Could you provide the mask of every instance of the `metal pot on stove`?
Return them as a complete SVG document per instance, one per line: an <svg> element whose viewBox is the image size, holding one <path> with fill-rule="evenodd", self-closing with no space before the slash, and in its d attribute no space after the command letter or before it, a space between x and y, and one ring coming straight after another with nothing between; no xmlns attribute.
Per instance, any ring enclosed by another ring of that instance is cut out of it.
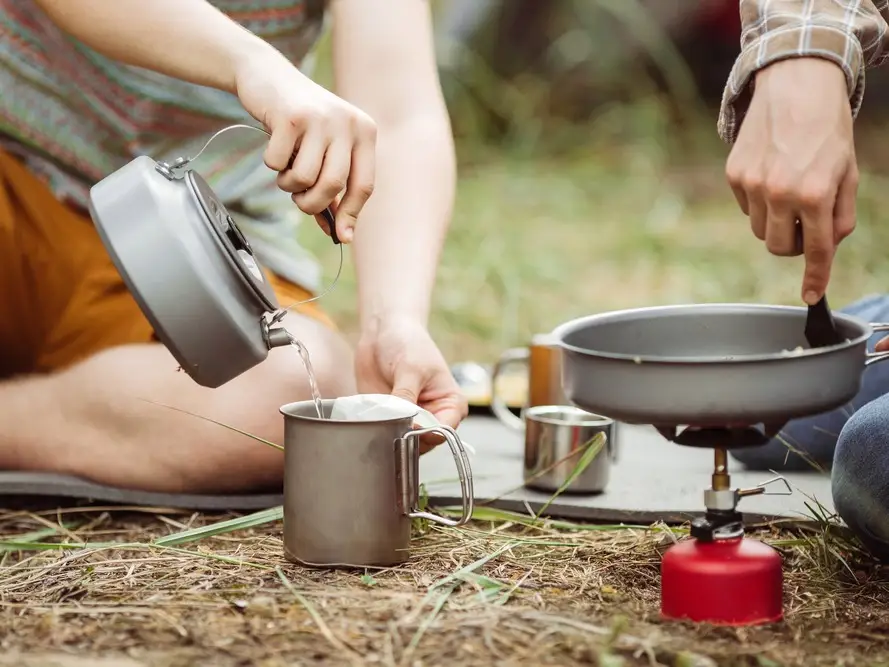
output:
<svg viewBox="0 0 889 667"><path fill-rule="evenodd" d="M605 414L627 423L654 425L666 437L681 444L712 447L713 429L721 431L720 442L729 448L765 444L790 420L836 409L851 401L860 390L863 371L871 365L889 359L889 353L868 353L867 342L875 332L889 331L888 323L869 323L845 313L832 313L841 343L813 348L806 339L807 309L803 307L738 303L706 304L660 306L616 311L578 318L558 326L553 333L563 353L562 386L569 401L584 410Z"/></svg>
<svg viewBox="0 0 889 667"><path fill-rule="evenodd" d="M279 324L288 310L281 307L263 269L243 233L206 181L189 166L201 153L191 158L180 158L171 164L140 156L94 185L90 193L90 213L98 232L114 264L155 333L185 371L198 384L215 389L265 360L270 349L291 344L291 335ZM339 243L333 225L333 216L329 209L324 212L335 244ZM268 132L248 125L234 125L217 132L204 147L224 131L239 128Z"/></svg>

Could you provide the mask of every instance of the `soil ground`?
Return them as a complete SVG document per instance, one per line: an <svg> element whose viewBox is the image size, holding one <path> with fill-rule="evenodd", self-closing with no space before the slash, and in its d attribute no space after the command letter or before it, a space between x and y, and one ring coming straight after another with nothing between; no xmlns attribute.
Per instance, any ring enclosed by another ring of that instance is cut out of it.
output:
<svg viewBox="0 0 889 667"><path fill-rule="evenodd" d="M661 525L645 529L599 529L527 520L476 522L460 530L418 526L410 563L385 571L328 571L305 569L283 560L280 522L171 547L151 547L152 539L228 517L181 515L164 511L120 512L100 509L87 511L8 512L0 518L0 531L7 545L0 582L0 640L6 664L76 667L87 657L92 665L183 667L187 665L439 665L623 665L804 667L889 665L889 573L819 527L790 535L765 528L758 534L785 555L785 620L773 626L741 629L700 627L659 620L659 558L677 536ZM10 543L41 539L29 552L14 552ZM51 542L96 545L63 550L47 548Z"/></svg>

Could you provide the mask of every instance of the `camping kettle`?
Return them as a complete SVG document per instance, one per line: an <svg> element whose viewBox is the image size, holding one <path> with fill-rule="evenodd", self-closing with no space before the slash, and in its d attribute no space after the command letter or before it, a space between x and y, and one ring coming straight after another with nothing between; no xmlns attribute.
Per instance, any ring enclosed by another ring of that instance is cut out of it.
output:
<svg viewBox="0 0 889 667"><path fill-rule="evenodd" d="M200 385L215 389L262 362L272 348L291 344L293 338L280 324L288 309L281 309L271 285L249 242L206 181L189 166L220 133L236 128L266 131L249 125L232 125L214 134L194 158L178 158L172 164L141 155L95 184L90 191L90 213L100 237L117 270L155 332L185 372ZM334 244L339 244L329 208L322 214L329 224Z"/></svg>

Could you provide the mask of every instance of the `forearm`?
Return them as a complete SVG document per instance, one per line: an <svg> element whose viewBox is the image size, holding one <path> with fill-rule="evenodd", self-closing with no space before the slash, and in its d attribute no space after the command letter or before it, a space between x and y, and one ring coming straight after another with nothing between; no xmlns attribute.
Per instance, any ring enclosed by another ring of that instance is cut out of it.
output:
<svg viewBox="0 0 889 667"><path fill-rule="evenodd" d="M197 84L212 87L234 93L237 67L247 54L258 51L273 51L272 47L230 19L205 0L78 0L34 0L58 27L106 56L128 64L148 69Z"/></svg>
<svg viewBox="0 0 889 667"><path fill-rule="evenodd" d="M378 129L376 190L362 212L354 242L354 254L358 284L361 330L372 329L382 318L405 316L427 321L439 257L451 217L456 179L455 152L446 115L442 113L415 118L397 127Z"/></svg>
<svg viewBox="0 0 889 667"><path fill-rule="evenodd" d="M865 69L882 63L889 54L889 31L886 24L889 19L889 0L778 0L740 0L742 26L741 51L732 69L725 89L718 125L719 134L727 143L734 143L753 91L756 73L778 61L800 57L814 57L829 60L842 69L845 75L853 115L857 115L863 101Z"/></svg>
<svg viewBox="0 0 889 667"><path fill-rule="evenodd" d="M334 15L333 54L337 93L366 112L377 124L377 156L374 192L362 210L354 240L354 254L359 290L359 307L362 330L367 331L383 318L406 315L427 322L437 265L452 210L456 177L456 159L449 118L438 78L434 48L431 14L427 0L338 0L332 4Z"/></svg>

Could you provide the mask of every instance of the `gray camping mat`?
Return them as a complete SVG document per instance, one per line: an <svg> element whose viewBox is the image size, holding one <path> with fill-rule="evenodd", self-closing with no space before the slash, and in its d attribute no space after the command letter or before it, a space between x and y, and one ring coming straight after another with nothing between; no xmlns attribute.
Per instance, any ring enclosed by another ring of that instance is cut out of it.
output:
<svg viewBox="0 0 889 667"><path fill-rule="evenodd" d="M605 492L597 495L560 495L548 506L547 515L579 520L623 523L683 522L703 511L703 489L708 485L712 467L712 450L688 448L670 443L651 428L620 425L618 432L619 460L612 466L609 484ZM67 499L127 505L176 508L204 511L251 511L282 505L282 495L275 493L232 495L209 495L156 493L110 487L63 475L27 472L0 472L0 504L13 497L38 497L61 500ZM476 504L524 513L536 512L551 498L551 494L525 489L522 485L523 436L490 417L469 417L459 429L459 434L477 450L471 456ZM789 496L756 496L743 499L740 509L752 520L780 518L809 519L804 502L819 503L829 512L833 512L828 476L814 472L784 474L795 491ZM442 446L421 458L421 477L434 505L459 505L460 490L449 448ZM756 473L730 468L734 486L754 486L773 476L769 473Z"/></svg>
<svg viewBox="0 0 889 667"><path fill-rule="evenodd" d="M616 433L619 457L611 468L609 483L604 493L596 495L559 495L547 508L546 514L579 520L624 523L683 522L703 513L703 492L709 485L713 467L713 450L692 448L671 443L652 428L619 424ZM522 487L523 434L508 428L491 417L469 417L458 432L476 451L471 457L476 503L523 513L537 512L554 494ZM791 495L759 495L742 499L738 509L750 520L796 519L811 520L812 516L804 504L821 505L829 514L833 512L829 475L814 471L803 473L783 473L793 491ZM421 478L434 505L459 505L460 490L450 452L446 447L440 447L421 458ZM753 487L776 476L769 472L750 472L730 460L729 469L734 487ZM768 486L769 490L786 492L786 486L779 483Z"/></svg>

